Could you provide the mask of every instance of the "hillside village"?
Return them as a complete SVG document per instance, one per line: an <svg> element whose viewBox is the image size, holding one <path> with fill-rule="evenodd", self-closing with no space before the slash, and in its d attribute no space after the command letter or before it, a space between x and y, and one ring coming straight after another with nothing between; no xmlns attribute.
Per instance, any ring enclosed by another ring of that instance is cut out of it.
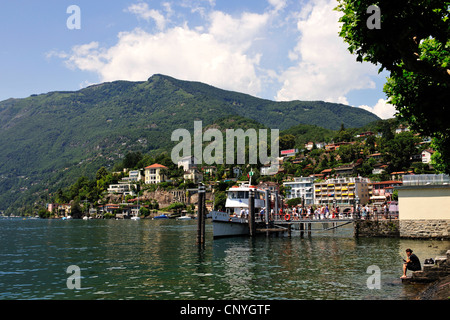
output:
<svg viewBox="0 0 450 320"><path fill-rule="evenodd" d="M274 175L264 175L269 165L252 166L248 165L224 165L210 166L199 164L194 156L183 158L175 165L166 154L153 158L137 153L131 153L126 156L121 164L113 168L121 170L108 172L103 166L98 172L94 181L83 177L66 190L59 190L39 213L40 217L58 217L65 216L101 218L125 218L135 216L151 216L161 211L194 214L196 210L198 183L204 183L207 191L206 204L208 210L223 208L226 198L226 189L243 181L248 181L252 174L252 183L262 189L269 188L278 192L283 196L286 204L301 204L307 206L332 205L349 205L357 201L363 205L381 206L396 199L395 187L402 185L403 176L424 173L435 173L430 160L433 153L430 139L413 133L405 124L384 132L390 137L383 136L383 132L365 131L353 132L342 127L331 142L309 141L300 146L295 144L296 137L287 135L280 136L280 153L278 173ZM150 165L141 166L148 161L152 161Z"/></svg>

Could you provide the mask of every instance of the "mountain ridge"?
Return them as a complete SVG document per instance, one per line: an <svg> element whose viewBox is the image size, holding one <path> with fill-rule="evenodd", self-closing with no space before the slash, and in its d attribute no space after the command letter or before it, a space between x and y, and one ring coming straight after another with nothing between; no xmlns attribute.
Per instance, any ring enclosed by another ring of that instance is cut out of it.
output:
<svg viewBox="0 0 450 320"><path fill-rule="evenodd" d="M268 128L287 129L295 125L306 123L336 129L343 123L346 127L359 127L380 118L364 110L333 103L297 101L289 102L279 102L258 98L242 93L220 89L200 82L180 80L165 75L155 74L146 81L133 82L120 80L93 85L76 91L54 91L19 99L12 98L0 102L0 207L3 211L13 203L30 201L37 196L43 197L46 189L50 192L61 186L65 186L81 175L93 175L100 166L111 166L128 152L139 151L144 153L168 151L176 144L170 141L171 131L182 127L192 132L194 120L202 120L204 128L219 119L236 115L256 121Z"/></svg>

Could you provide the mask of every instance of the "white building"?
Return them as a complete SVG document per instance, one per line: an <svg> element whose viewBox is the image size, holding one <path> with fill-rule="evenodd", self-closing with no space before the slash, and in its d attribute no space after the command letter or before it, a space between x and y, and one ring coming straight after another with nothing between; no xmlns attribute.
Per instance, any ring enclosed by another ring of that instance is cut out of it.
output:
<svg viewBox="0 0 450 320"><path fill-rule="evenodd" d="M155 184L166 181L167 179L167 174L168 168L162 165L156 163L152 165L145 168L145 183L148 184Z"/></svg>
<svg viewBox="0 0 450 320"><path fill-rule="evenodd" d="M426 164L432 163L431 162L431 157L433 154L435 152L431 149L425 149L427 150L423 150L421 156L422 154L422 162Z"/></svg>
<svg viewBox="0 0 450 320"><path fill-rule="evenodd" d="M144 180L144 176L141 172L140 170L132 170L130 171L129 172L129 176L122 179L122 181L127 182L137 182L142 180L142 181Z"/></svg>
<svg viewBox="0 0 450 320"><path fill-rule="evenodd" d="M310 177L295 177L294 181L286 182L282 182L286 189L286 199L303 198L305 205L310 205L314 204L314 178Z"/></svg>
<svg viewBox="0 0 450 320"><path fill-rule="evenodd" d="M188 156L181 158L178 162L178 167L183 167L183 170L186 171L190 170L192 168L197 166L198 160L193 156Z"/></svg>
<svg viewBox="0 0 450 320"><path fill-rule="evenodd" d="M425 174L421 175L414 175L404 176L402 187L397 187L398 193L399 221L400 237L405 238L427 238L450 239L450 209L450 176L442 174L435 175L430 174Z"/></svg>
<svg viewBox="0 0 450 320"><path fill-rule="evenodd" d="M110 184L107 190L108 193L120 193L124 195L124 196L129 195L135 195L133 189L136 189L136 185L127 183L121 183L117 184Z"/></svg>

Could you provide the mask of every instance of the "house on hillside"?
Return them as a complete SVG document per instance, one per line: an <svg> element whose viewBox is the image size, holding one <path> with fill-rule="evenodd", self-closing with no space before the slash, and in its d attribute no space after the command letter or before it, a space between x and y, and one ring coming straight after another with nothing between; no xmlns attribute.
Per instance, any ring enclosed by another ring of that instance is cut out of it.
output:
<svg viewBox="0 0 450 320"><path fill-rule="evenodd" d="M154 184L166 181L167 179L168 169L167 167L160 164L155 163L150 166L146 167L145 168L145 183L148 184Z"/></svg>
<svg viewBox="0 0 450 320"><path fill-rule="evenodd" d="M217 167L215 166L205 166L207 167L203 167L202 170L205 173L203 174L208 174L212 176L216 174L217 172Z"/></svg>
<svg viewBox="0 0 450 320"><path fill-rule="evenodd" d="M108 186L107 192L111 194L113 193L116 194L122 194L125 196L130 195L134 196L135 194L134 190L137 188L135 184L131 184L122 181L117 184L112 184Z"/></svg>
<svg viewBox="0 0 450 320"><path fill-rule="evenodd" d="M377 174L381 174L385 172L388 167L388 165L380 163L381 164L378 164L374 165L374 167L372 171L372 174L376 175Z"/></svg>
<svg viewBox="0 0 450 320"><path fill-rule="evenodd" d="M263 190L268 190L271 192L279 192L279 186L277 182L269 181L260 181L258 185L257 186L258 189Z"/></svg>
<svg viewBox="0 0 450 320"><path fill-rule="evenodd" d="M402 124L395 130L396 135L397 134L410 131L410 129L406 126Z"/></svg>
<svg viewBox="0 0 450 320"><path fill-rule="evenodd" d="M355 136L357 138L366 137L374 135L375 134L371 131L366 131L368 132L363 132Z"/></svg>
<svg viewBox="0 0 450 320"><path fill-rule="evenodd" d="M422 159L422 163L428 164L431 163L431 157L434 153L434 150L432 149L425 149L427 150L423 150L421 154Z"/></svg>
<svg viewBox="0 0 450 320"><path fill-rule="evenodd" d="M127 183L142 181L144 180L144 176L141 171L142 170L133 170L129 171L129 176L127 177L122 178L123 183L124 182L129 182Z"/></svg>
<svg viewBox="0 0 450 320"><path fill-rule="evenodd" d="M181 158L178 162L178 167L183 167L183 171L187 171L192 168L197 166L198 160L193 156L188 156Z"/></svg>
<svg viewBox="0 0 450 320"><path fill-rule="evenodd" d="M197 184L203 181L203 176L202 172L195 167L194 167L184 172L184 173L183 177L185 182L187 181L191 181Z"/></svg>
<svg viewBox="0 0 450 320"><path fill-rule="evenodd" d="M325 151L329 152L338 150L341 147L339 146L347 145L351 145L355 143L354 141L350 142L344 142L332 143L325 145Z"/></svg>
<svg viewBox="0 0 450 320"><path fill-rule="evenodd" d="M312 150L314 146L314 142L310 141L309 142L305 144L305 149L310 151Z"/></svg>
<svg viewBox="0 0 450 320"><path fill-rule="evenodd" d="M350 176L356 174L356 168L361 164L360 162L356 162L356 163L347 164L334 168L336 175L343 176Z"/></svg>

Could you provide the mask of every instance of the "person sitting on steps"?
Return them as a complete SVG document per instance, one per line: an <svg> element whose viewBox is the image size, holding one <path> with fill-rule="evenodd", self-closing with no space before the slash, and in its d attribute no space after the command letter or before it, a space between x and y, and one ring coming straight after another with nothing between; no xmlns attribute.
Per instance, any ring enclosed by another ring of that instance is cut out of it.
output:
<svg viewBox="0 0 450 320"><path fill-rule="evenodd" d="M406 249L407 258L408 259L403 261L405 262L403 265L403 274L401 278L407 278L406 274L407 270L416 271L417 271L421 270L421 266L419 258L414 254L411 252L413 252L410 248Z"/></svg>

